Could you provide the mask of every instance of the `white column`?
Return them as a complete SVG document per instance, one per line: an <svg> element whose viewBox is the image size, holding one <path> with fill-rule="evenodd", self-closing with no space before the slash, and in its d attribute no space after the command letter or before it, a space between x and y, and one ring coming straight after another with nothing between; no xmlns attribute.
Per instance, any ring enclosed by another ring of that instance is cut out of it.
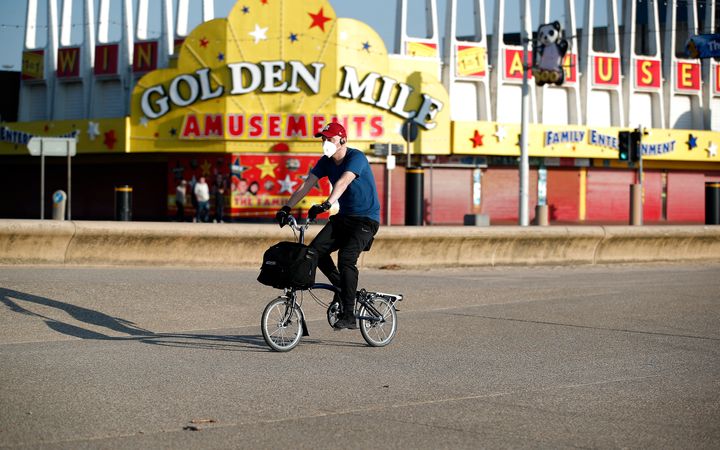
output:
<svg viewBox="0 0 720 450"><path fill-rule="evenodd" d="M677 12L678 0L667 0L664 51L665 99L665 112L666 120L665 125L667 129L680 128L701 129L703 125L702 98L702 88L695 91L685 90L678 87L679 78L678 67L680 63L700 65L699 61L687 58L680 58L676 56L677 34L676 30L678 21ZM697 34L697 0L683 0L688 11L687 22L690 35ZM690 121L680 120L685 114L690 114Z"/></svg>
<svg viewBox="0 0 720 450"><path fill-rule="evenodd" d="M161 13L162 17L161 24L161 32L158 47L158 67L167 67L168 65L169 57L174 54L174 38L173 15L173 0L163 0L161 8Z"/></svg>
<svg viewBox="0 0 720 450"><path fill-rule="evenodd" d="M46 99L47 97L46 112L47 121L55 119L54 114L54 102L56 79L57 60L58 48L58 15L57 0L48 0L47 23L48 34L47 35L47 44L45 50L45 75L47 86Z"/></svg>
<svg viewBox="0 0 720 450"><path fill-rule="evenodd" d="M96 45L95 34L95 13L94 8L95 4L94 0L85 0L84 5L85 18L84 37L83 46L81 51L83 55L83 62L81 68L84 86L84 113L83 117L87 118L91 118L92 106L92 97L94 81L95 49Z"/></svg>
<svg viewBox="0 0 720 450"><path fill-rule="evenodd" d="M214 19L214 1L212 0L203 0L203 21L206 22Z"/></svg>
<svg viewBox="0 0 720 450"><path fill-rule="evenodd" d="M62 14L61 18L60 33L60 46L71 46L72 19L73 1L63 1Z"/></svg>
<svg viewBox="0 0 720 450"><path fill-rule="evenodd" d="M577 125L582 124L579 77L579 71L577 64L578 47L577 42L577 26L574 0L564 0L564 12L561 17L550 17L552 0L542 0L540 6L541 24L546 24L558 20L563 28L563 38L568 41L569 46L566 56L568 60L567 64L571 64L572 60L571 55L576 55L576 66L569 68L576 73L576 80L571 82L566 75L563 86L557 86L553 84L546 84L542 86L535 86L537 99L537 114L539 123L558 124L572 124ZM544 111L558 110L559 101L565 106L566 117L554 115L543 115ZM540 27L539 23L536 28Z"/></svg>
<svg viewBox="0 0 720 450"><path fill-rule="evenodd" d="M123 0L122 26L122 41L125 47L124 58L127 65L126 67L132 67L134 47L135 38L134 35L135 32L133 18L133 5L132 0Z"/></svg>
<svg viewBox="0 0 720 450"><path fill-rule="evenodd" d="M622 55L623 89L625 121L624 126L635 127L642 125L646 127L663 128L664 124L662 81L662 72L658 73L657 87L651 87L640 84L647 76L638 69L638 64L652 64L662 68L662 57L660 53L660 31L658 15L658 2L652 2L638 3L634 2L625 2L623 47L624 51ZM637 26L637 6L646 8L648 19L648 29L645 36L638 35ZM636 50L636 43L644 40L648 43L650 48L647 54L639 54ZM637 105L647 105L648 101L642 102L649 97L650 111L640 109Z"/></svg>
<svg viewBox="0 0 720 450"><path fill-rule="evenodd" d="M486 31L484 0L473 0L474 34L470 40L457 40L457 18L461 13L458 7L457 0L449 0L447 8L444 53L443 82L449 94L452 120L480 120L491 121L490 109L489 78L488 53ZM472 50L476 49L482 56L475 56L483 59L480 63L485 68L483 74L460 73L460 46L468 47ZM462 11L462 14L469 14L471 11Z"/></svg>
<svg viewBox="0 0 720 450"><path fill-rule="evenodd" d="M617 13L617 5L615 1L600 0L607 5L608 30L607 39L608 51L599 52L594 50L594 36L593 38L595 0L585 0L585 23L583 27L585 36L580 54L580 66L582 74L580 86L584 125L596 126L610 126L619 127L625 125L622 89L622 73L617 73L618 79L616 84L602 83L595 83L595 58L602 58L606 60L618 61L617 68L620 72L620 52Z"/></svg>
<svg viewBox="0 0 720 450"><path fill-rule="evenodd" d="M36 42L38 10L38 0L28 0L28 5L26 14L25 41L25 49L32 49L36 48Z"/></svg>
<svg viewBox="0 0 720 450"><path fill-rule="evenodd" d="M134 35L133 13L132 6L133 8L132 0L123 0L122 29L121 54L119 67L118 69L121 75L126 98L125 105L125 115L130 115L130 106L132 91L134 84L132 69L134 49L134 44L135 40Z"/></svg>
<svg viewBox="0 0 720 450"><path fill-rule="evenodd" d="M703 96L704 114L704 129L716 131L720 131L720 84L718 68L720 63L714 58L707 58L702 61ZM717 7L717 2L706 2L704 7L705 11L704 26L702 32L704 34L711 34L715 32L716 23L715 18L715 14Z"/></svg>
<svg viewBox="0 0 720 450"><path fill-rule="evenodd" d="M532 36L528 29L528 25L521 30L521 38L524 52L523 59L523 64L525 67L523 74L521 116L520 155L519 174L519 226L529 226L529 165L528 146L530 99L529 72L527 67L529 64L529 42ZM527 25L529 22L530 9L529 0L525 0L521 7L521 22Z"/></svg>
<svg viewBox="0 0 720 450"><path fill-rule="evenodd" d="M142 41L148 39L149 8L148 0L138 0L138 4L136 30L136 36L138 40Z"/></svg>
<svg viewBox="0 0 720 450"><path fill-rule="evenodd" d="M179 37L186 37L188 33L189 0L178 0L177 7L178 7L176 24L175 25L175 34ZM202 0L203 18L203 23L214 19L214 5L213 0Z"/></svg>
<svg viewBox="0 0 720 450"><path fill-rule="evenodd" d="M411 43L418 43L430 47L434 46L434 55L430 58L439 60L440 56L437 10L437 0L426 0L425 6L426 24L426 37L410 37L407 30L408 10L407 0L398 0L397 18L395 42L395 52L407 56L413 56L408 50ZM437 76L439 80L442 77L440 65L438 63L438 71Z"/></svg>
<svg viewBox="0 0 720 450"><path fill-rule="evenodd" d="M491 97L495 99L492 110L494 121L509 123L518 123L517 118L521 115L522 80L518 78L507 78L504 72L509 61L506 61L506 54L511 51L522 52L524 48L520 45L506 45L502 37L505 33L505 0L495 0L495 7L493 36L498 36L493 41L490 60L493 67L491 74ZM530 103L529 119L531 123L537 122L536 108L537 102L535 90L529 89ZM521 21L521 32L532 37L531 15L527 14ZM529 0L517 0L521 9L526 8L530 12Z"/></svg>

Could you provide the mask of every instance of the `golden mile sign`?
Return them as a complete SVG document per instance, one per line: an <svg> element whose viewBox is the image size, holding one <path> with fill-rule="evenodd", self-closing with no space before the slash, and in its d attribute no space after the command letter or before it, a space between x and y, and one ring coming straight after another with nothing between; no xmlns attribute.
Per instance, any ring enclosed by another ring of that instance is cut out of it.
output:
<svg viewBox="0 0 720 450"><path fill-rule="evenodd" d="M422 102L417 110L406 110L408 99L414 88L407 84L375 72L368 73L361 82L355 67L345 66L343 70L343 78L342 87L336 96L347 99L359 101L371 105L405 119L411 119L420 126L428 130L435 128L434 119L443 106L443 102L423 93ZM274 93L300 93L300 83L314 94L318 94L324 63L316 62L309 67L298 61L262 61L258 64L246 62L227 64L230 75L231 85L229 91L229 95L242 95L258 91L265 94ZM161 84L146 88L141 97L141 109L146 118L157 119L168 113L172 107L188 107L199 101L205 101L221 97L225 92L225 86L212 84L209 68L203 68L192 74L182 74L172 79L167 90ZM234 130L232 135L237 136L242 134L244 115L237 114L228 117L227 126ZM193 126L192 133L194 137L224 135L219 129L217 114L212 117L212 133L199 133L199 128ZM285 138L296 135L307 136L296 128L303 126L299 119L288 124ZM187 137L191 134L182 132L181 137Z"/></svg>
<svg viewBox="0 0 720 450"><path fill-rule="evenodd" d="M447 92L439 78L440 60L397 57L388 53L382 40L372 28L358 20L336 17L328 0L274 1L265 3L258 1L236 3L227 17L202 23L185 38L171 67L151 71L139 79L132 93L129 136L131 152L187 151L259 153L282 147L298 153L319 152L312 136L327 123L335 120L344 125L351 140L357 148L368 150L370 144L377 141L399 143L403 141L400 131L405 122L413 121L422 132L412 146L415 153L449 154L450 124Z"/></svg>

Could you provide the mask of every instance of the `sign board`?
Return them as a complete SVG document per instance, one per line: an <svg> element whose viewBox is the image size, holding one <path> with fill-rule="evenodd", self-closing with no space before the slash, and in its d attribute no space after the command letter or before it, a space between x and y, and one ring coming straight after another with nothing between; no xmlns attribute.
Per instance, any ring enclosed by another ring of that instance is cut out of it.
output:
<svg viewBox="0 0 720 450"><path fill-rule="evenodd" d="M404 145L400 144L395 144L378 143L370 145L371 149L373 149L375 156L385 156L404 153Z"/></svg>
<svg viewBox="0 0 720 450"><path fill-rule="evenodd" d="M692 36L688 41L686 46L687 54L692 58L707 58L720 57L720 34L703 34L701 35Z"/></svg>
<svg viewBox="0 0 720 450"><path fill-rule="evenodd" d="M554 21L553 23L540 25L537 31L537 37L533 42L533 59L532 72L537 85L551 84L562 85L564 81L565 72L563 64L569 45L568 41L563 38L563 30L559 21Z"/></svg>
<svg viewBox="0 0 720 450"><path fill-rule="evenodd" d="M417 138L419 133L417 124L414 120L409 120L404 122L401 129L401 134L404 140L409 143L414 142Z"/></svg>
<svg viewBox="0 0 720 450"><path fill-rule="evenodd" d="M54 192L52 197L53 201L53 203L58 204L65 201L67 198L67 196L63 191L59 190L55 192Z"/></svg>
<svg viewBox="0 0 720 450"><path fill-rule="evenodd" d="M67 214L67 219L71 221L71 210L70 206L71 190L71 157L76 155L77 138L73 138L53 137L31 137L27 143L27 147L31 156L41 156L41 177L40 192L41 196L40 201L40 219L44 221L45 185L45 156L58 156L67 157L68 169Z"/></svg>
<svg viewBox="0 0 720 450"><path fill-rule="evenodd" d="M76 150L77 140L73 138L47 137L33 137L28 141L27 145L30 155L35 156L68 156L68 152L71 157L76 155Z"/></svg>

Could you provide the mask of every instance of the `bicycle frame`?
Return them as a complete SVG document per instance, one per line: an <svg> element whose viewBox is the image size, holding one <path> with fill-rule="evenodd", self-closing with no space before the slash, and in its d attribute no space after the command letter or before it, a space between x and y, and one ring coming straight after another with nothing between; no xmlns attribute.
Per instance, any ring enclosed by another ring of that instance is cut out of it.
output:
<svg viewBox="0 0 720 450"><path fill-rule="evenodd" d="M372 300L378 297L382 297L390 301L393 306L398 301L404 300L402 295L377 292L369 292L362 288L356 295L356 307L359 311L358 305L365 307L365 310L371 313L371 316L366 316L356 317L360 320L365 320L373 322L385 322L385 318L374 306ZM291 215L288 218L288 224L294 232L299 232L298 242L304 245L305 232L309 227L311 221L308 217L303 224L299 224L297 219ZM302 308L297 299L297 292L303 289L286 288L283 295L292 301L287 309L285 316L287 321L291 316L293 308L299 308L302 313ZM315 283L306 290L311 291L318 289L330 291L334 294L340 294L340 289L331 284L325 283ZM303 313L302 315L303 336L309 336Z"/></svg>
<svg viewBox="0 0 720 450"><path fill-rule="evenodd" d="M358 320L365 320L374 323L384 323L385 319L382 314L375 307L372 300L377 297L384 297L390 301L393 305L398 301L404 299L402 295L368 292L363 289L358 292L356 300L356 307L358 311L364 307L371 315L356 316ZM297 292L302 290L292 289L286 289L284 295L291 301L288 305L284 317L284 321L288 321L292 316L292 311L296 308L300 309L302 318L303 336L309 336L310 334L307 327L301 305L297 302ZM312 287L307 290L311 291L317 289L326 290L335 294L340 292L338 288L328 283L315 283Z"/></svg>
<svg viewBox="0 0 720 450"><path fill-rule="evenodd" d="M360 320L368 320L372 322L379 322L384 323L385 319L382 314L376 309L372 300L378 297L383 297L390 301L393 306L398 301L402 300L402 295L387 294L375 292L369 292L362 288L358 293L357 298L357 303L365 307L366 311L372 312L373 317L363 316L356 317Z"/></svg>

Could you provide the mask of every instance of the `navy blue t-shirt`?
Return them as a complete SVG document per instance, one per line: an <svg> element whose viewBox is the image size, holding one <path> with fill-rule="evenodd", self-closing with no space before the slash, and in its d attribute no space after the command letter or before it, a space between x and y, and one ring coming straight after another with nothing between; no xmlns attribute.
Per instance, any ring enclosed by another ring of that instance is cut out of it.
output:
<svg viewBox="0 0 720 450"><path fill-rule="evenodd" d="M340 165L336 165L333 159L323 156L319 159L317 164L310 172L320 179L326 176L334 186L343 173L349 171L355 174L356 178L352 181L339 199L340 209L338 215L364 217L380 223L380 205L373 173L366 157L361 151L351 148L347 148L347 152Z"/></svg>

